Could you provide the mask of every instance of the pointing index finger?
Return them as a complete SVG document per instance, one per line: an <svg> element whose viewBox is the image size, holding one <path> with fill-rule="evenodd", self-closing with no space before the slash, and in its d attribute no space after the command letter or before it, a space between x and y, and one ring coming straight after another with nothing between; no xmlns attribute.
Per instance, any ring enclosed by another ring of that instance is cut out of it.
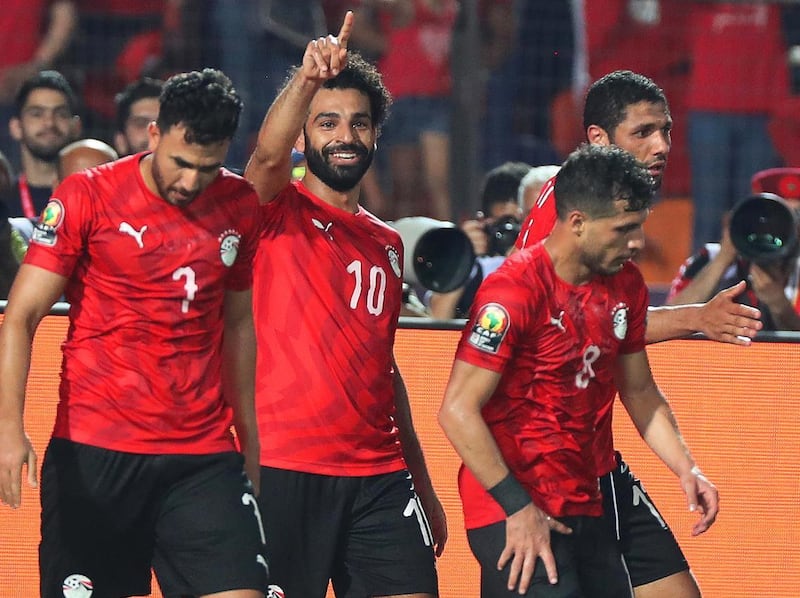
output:
<svg viewBox="0 0 800 598"><path fill-rule="evenodd" d="M354 20L354 15L353 11L349 10L345 14L342 26L337 36L340 47L346 49L351 33Z"/></svg>

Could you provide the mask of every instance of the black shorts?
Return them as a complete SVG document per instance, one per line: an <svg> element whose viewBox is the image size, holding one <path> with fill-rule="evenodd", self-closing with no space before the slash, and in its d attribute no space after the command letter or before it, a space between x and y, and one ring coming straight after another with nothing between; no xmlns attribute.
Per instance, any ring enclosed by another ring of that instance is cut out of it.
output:
<svg viewBox="0 0 800 598"><path fill-rule="evenodd" d="M640 482L632 473L619 454L617 454L617 468L600 479L604 502L604 512L610 523L615 529L630 575L633 586L637 587L689 569L689 566L673 534Z"/></svg>
<svg viewBox="0 0 800 598"><path fill-rule="evenodd" d="M165 598L208 594L234 589L266 590L268 574L263 530L251 485L244 474L242 456L235 452L201 455L141 455L113 451L53 438L47 449L42 467L40 568L41 598L64 598L66 588L92 588L94 597L109 598L149 594L152 566Z"/></svg>
<svg viewBox="0 0 800 598"><path fill-rule="evenodd" d="M555 558L558 575L558 584L550 584L543 561L537 557L532 581L524 596L540 598L621 598L632 597L632 589L624 563L612 531L603 517L559 517L559 521L572 528L572 534L566 535L551 531L551 549ZM510 562L501 570L497 570L497 563L506 543L506 520L488 526L467 530L467 537L472 551L481 566L481 598L506 598L520 595L516 590L508 591L507 586L510 569Z"/></svg>
<svg viewBox="0 0 800 598"><path fill-rule="evenodd" d="M437 578L431 531L408 473L404 471L365 477L349 477L329 476L262 467L260 502L267 534L271 582L283 589L286 595L307 598L324 598L330 579L338 598L428 593L437 596Z"/></svg>

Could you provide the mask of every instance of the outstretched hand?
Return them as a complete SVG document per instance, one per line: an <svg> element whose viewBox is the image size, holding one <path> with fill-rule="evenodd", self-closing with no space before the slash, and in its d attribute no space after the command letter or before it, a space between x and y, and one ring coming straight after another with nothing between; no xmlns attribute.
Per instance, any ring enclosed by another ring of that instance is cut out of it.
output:
<svg viewBox="0 0 800 598"><path fill-rule="evenodd" d="M301 71L308 80L323 81L335 77L347 64L347 47L353 26L354 16L353 11L347 11L340 30L337 36L330 35L313 40L307 45L303 58Z"/></svg>
<svg viewBox="0 0 800 598"><path fill-rule="evenodd" d="M751 340L762 327L760 311L753 307L736 303L735 298L745 290L746 284L743 280L735 285L718 293L702 306L699 331L712 340L740 345L749 345Z"/></svg>

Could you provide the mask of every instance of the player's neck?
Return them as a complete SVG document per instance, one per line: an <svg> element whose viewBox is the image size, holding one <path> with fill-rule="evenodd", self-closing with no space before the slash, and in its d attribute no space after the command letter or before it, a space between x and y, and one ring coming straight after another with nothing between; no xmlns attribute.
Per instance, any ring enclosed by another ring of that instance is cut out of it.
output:
<svg viewBox="0 0 800 598"><path fill-rule="evenodd" d="M323 201L336 208L355 214L359 210L360 183L348 191L344 192L337 191L328 186L318 178L307 173L302 181L306 188Z"/></svg>
<svg viewBox="0 0 800 598"><path fill-rule="evenodd" d="M569 239L563 239L554 231L543 243L545 249L550 257L556 275L565 282L574 286L579 286L589 282L595 274L582 262L580 249L569 243Z"/></svg>
<svg viewBox="0 0 800 598"><path fill-rule="evenodd" d="M51 187L56 183L57 177L57 166L55 162L48 162L40 159L34 156L23 146L21 149L21 172L24 173L30 186L39 187Z"/></svg>

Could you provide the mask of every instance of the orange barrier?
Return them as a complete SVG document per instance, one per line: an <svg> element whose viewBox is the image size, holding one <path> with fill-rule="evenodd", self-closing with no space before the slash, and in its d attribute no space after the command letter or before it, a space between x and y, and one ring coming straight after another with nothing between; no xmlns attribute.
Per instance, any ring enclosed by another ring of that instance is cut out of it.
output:
<svg viewBox="0 0 800 598"><path fill-rule="evenodd" d="M703 341L686 340L652 346L648 349L657 380L671 400L684 434L702 468L720 489L722 510L716 525L699 539L689 536L695 516L689 513L677 480L647 449L629 423L623 409L619 408L615 425L617 445L650 492L676 534L700 582L706 598L796 597L800 586L800 526L796 513L800 498L800 425L796 416L800 390L800 343L757 343L747 349ZM449 517L450 539L439 565L442 598L466 598L479 596L478 570L466 543L455 480L459 461L435 421L459 332L450 330L403 329L398 332L396 355L409 389L414 419L435 485ZM0 597L29 598L38 592L37 556L39 508L37 491L25 489L22 508L15 512L0 506ZM60 365L59 346L66 331L66 317L48 316L36 335L26 409L26 427L41 458L52 425Z"/></svg>

